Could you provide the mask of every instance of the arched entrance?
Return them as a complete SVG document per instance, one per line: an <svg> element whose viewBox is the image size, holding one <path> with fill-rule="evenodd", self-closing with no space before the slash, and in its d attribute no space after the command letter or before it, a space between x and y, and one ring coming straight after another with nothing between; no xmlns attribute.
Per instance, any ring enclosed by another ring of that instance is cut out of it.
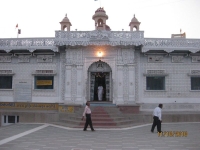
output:
<svg viewBox="0 0 200 150"><path fill-rule="evenodd" d="M89 86L89 100L92 101L104 101L102 102L108 101L112 101L111 96L112 89L111 88L112 71L110 66L106 63L100 60L91 64L88 70ZM103 87L102 100L99 100L98 90L98 88L99 90L101 85Z"/></svg>

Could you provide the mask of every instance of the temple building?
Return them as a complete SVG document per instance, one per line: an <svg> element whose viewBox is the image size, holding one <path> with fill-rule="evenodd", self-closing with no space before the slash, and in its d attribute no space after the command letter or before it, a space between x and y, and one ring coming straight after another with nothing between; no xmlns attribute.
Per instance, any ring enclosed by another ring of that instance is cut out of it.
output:
<svg viewBox="0 0 200 150"><path fill-rule="evenodd" d="M0 101L1 105L12 103L24 102L29 103L47 103L69 105L83 105L87 101L102 103L110 103L119 106L138 106L141 111L151 111L159 103L163 103L166 110L179 111L200 111L200 39L186 39L186 33L172 34L170 38L145 38L144 31L140 31L140 23L135 15L127 23L130 27L130 31L112 31L112 28L107 25L108 16L103 8L98 8L92 17L94 21L94 28L89 31L71 31L70 27L74 24L70 22L70 18L66 15L60 23L61 29L55 32L55 37L43 38L0 38ZM103 88L102 101L98 101L98 88L101 84Z"/></svg>

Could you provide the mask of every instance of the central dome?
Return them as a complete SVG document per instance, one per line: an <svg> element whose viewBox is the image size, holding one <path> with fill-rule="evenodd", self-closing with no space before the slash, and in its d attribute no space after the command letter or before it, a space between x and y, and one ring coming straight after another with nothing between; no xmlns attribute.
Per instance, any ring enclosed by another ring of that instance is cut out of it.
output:
<svg viewBox="0 0 200 150"><path fill-rule="evenodd" d="M101 8L102 7L98 8L95 12L95 13L92 18L94 21L96 17L106 17L104 18L108 19L108 15L107 17L106 12L103 7Z"/></svg>

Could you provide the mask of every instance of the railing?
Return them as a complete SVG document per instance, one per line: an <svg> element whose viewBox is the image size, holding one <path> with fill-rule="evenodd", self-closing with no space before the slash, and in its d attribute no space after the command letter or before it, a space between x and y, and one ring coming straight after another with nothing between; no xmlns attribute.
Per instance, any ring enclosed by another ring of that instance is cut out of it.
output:
<svg viewBox="0 0 200 150"><path fill-rule="evenodd" d="M184 39L168 38L145 38L145 41L144 46L149 47L195 47L200 48L200 39Z"/></svg>
<svg viewBox="0 0 200 150"><path fill-rule="evenodd" d="M80 45L84 46L91 45L109 45L113 46L122 45L134 45L138 46L139 45L143 45L142 49L143 53L149 50L155 50L159 49L161 50L165 50L168 52L175 50L189 50L193 52L196 52L200 50L200 39L195 39L161 38L144 38L144 32L142 31L132 31L134 32L126 31L98 31L94 30L96 31L56 31L55 34L55 39L54 37L48 38L50 37L44 38L10 38L0 39L0 50L4 50L8 52L11 50L20 49L27 49L32 52L33 51L37 49L52 49L53 51L57 51L58 46L67 45L73 46Z"/></svg>
<svg viewBox="0 0 200 150"><path fill-rule="evenodd" d="M85 40L90 39L88 40L97 39L103 39L107 38L111 40L115 40L120 39L120 40L133 39L144 39L144 32L142 31L136 31L132 32L128 31L100 31L97 30L93 31L56 31L55 34L55 38L58 39L76 40Z"/></svg>
<svg viewBox="0 0 200 150"><path fill-rule="evenodd" d="M7 38L5 39L0 39L0 47L7 47L22 46L26 47L35 46L54 46L54 38Z"/></svg>

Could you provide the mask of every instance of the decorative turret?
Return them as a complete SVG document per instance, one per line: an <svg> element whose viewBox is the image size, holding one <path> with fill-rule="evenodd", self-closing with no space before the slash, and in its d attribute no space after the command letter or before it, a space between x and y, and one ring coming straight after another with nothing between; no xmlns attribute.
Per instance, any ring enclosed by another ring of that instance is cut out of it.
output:
<svg viewBox="0 0 200 150"><path fill-rule="evenodd" d="M131 21L129 25L130 27L130 31L134 31L133 30L135 27L136 31L139 31L139 27L141 22L138 21L136 17L135 19L135 13L134 16Z"/></svg>
<svg viewBox="0 0 200 150"><path fill-rule="evenodd" d="M106 21L108 18L108 16L107 16L105 11L104 8L100 8L102 7L98 8L95 12L95 13L92 18L95 22L95 30L110 30L110 28L107 24L106 26Z"/></svg>
<svg viewBox="0 0 200 150"><path fill-rule="evenodd" d="M72 25L67 16L67 14L66 14L64 19L60 22L61 26L61 30L64 31L65 29L66 27L68 32L69 30L70 32L70 26L72 26Z"/></svg>

